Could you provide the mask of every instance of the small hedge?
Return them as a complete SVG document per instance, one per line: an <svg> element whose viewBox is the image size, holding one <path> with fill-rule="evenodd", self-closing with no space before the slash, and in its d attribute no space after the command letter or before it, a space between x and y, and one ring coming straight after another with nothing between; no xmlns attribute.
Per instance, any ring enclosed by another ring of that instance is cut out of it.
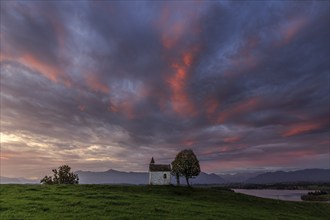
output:
<svg viewBox="0 0 330 220"><path fill-rule="evenodd" d="M302 200L307 201L330 201L330 193L326 191L316 191L312 192L308 192L308 194L302 195L301 198Z"/></svg>

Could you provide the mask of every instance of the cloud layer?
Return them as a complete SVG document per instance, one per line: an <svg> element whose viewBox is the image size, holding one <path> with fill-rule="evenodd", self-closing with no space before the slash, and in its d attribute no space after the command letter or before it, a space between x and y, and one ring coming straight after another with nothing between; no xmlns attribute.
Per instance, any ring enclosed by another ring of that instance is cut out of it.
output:
<svg viewBox="0 0 330 220"><path fill-rule="evenodd" d="M1 176L39 177L65 162L75 169L104 170L112 168L121 170L145 171L152 155L158 162L169 163L181 149L190 148L195 151L204 171L217 173L250 169L293 169L311 167L329 167L329 2L228 2L224 1L216 2L105 2L99 1L81 2L41 2L7 1L1 3Z"/></svg>

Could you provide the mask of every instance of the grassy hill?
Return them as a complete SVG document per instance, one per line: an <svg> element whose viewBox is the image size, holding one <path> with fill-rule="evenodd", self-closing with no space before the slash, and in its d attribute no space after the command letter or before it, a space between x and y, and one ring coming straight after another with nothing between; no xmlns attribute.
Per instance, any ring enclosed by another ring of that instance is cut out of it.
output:
<svg viewBox="0 0 330 220"><path fill-rule="evenodd" d="M290 202L259 198L251 196L236 193L220 188L192 188L168 186L125 186L103 185L59 185L55 186L35 185L0 185L0 220L11 219L112 219L307 219L329 219L330 215L330 203L303 202Z"/></svg>

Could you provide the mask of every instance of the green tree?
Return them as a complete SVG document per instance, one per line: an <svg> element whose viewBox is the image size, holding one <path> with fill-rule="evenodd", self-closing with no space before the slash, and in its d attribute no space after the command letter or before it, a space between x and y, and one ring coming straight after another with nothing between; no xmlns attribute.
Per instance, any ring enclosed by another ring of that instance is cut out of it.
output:
<svg viewBox="0 0 330 220"><path fill-rule="evenodd" d="M180 172L179 174L178 169L177 165L178 166L176 162L174 161L171 163L172 167L171 174L176 177L177 186L178 185L180 185Z"/></svg>
<svg viewBox="0 0 330 220"><path fill-rule="evenodd" d="M54 172L53 177L49 176L45 176L40 182L44 184L78 184L79 182L79 180L78 175L71 172L70 173L71 169L68 165L63 165L56 169L52 169L53 174Z"/></svg>
<svg viewBox="0 0 330 220"><path fill-rule="evenodd" d="M41 180L40 182L44 184L54 184L54 183L51 176L46 176L42 179Z"/></svg>
<svg viewBox="0 0 330 220"><path fill-rule="evenodd" d="M199 162L196 156L192 150L190 149L185 149L177 154L174 161L171 163L172 167L172 173L176 176L177 180L177 183L179 183L178 178L179 180L179 176L181 176L185 177L188 186L190 186L189 181L189 179L198 176L200 173L200 167Z"/></svg>

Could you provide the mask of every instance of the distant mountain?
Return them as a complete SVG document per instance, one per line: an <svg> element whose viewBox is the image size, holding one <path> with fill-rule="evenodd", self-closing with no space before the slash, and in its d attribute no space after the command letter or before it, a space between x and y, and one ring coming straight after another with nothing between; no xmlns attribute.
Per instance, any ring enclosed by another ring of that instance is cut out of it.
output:
<svg viewBox="0 0 330 220"><path fill-rule="evenodd" d="M258 176L251 178L246 181L246 183L257 184L266 184L283 183L304 182L325 182L330 183L330 169L304 169L306 170L290 171L286 172L282 171L270 172L258 175Z"/></svg>
<svg viewBox="0 0 330 220"><path fill-rule="evenodd" d="M223 178L226 182L227 183L243 183L247 181L249 179L257 176L266 172L248 172L250 173L245 173L227 174L220 174L219 176Z"/></svg>
<svg viewBox="0 0 330 220"><path fill-rule="evenodd" d="M145 172L124 172L111 169L110 170L103 172L79 171L75 172L79 177L79 183L84 184L137 184L135 185L142 184L148 184L149 177L149 173ZM202 172L197 178L190 179L191 184L220 184L226 182L222 178L215 174L209 174ZM180 184L186 184L185 178L180 178ZM174 185L176 183L176 179L172 176L171 181Z"/></svg>
<svg viewBox="0 0 330 220"><path fill-rule="evenodd" d="M221 184L225 183L225 180L221 177L217 175L212 173L213 174L209 174L202 172L195 178L189 179L190 183L195 184ZM180 180L180 184L186 185L186 181L185 178L181 177ZM171 181L174 184L176 184L176 179L173 175Z"/></svg>
<svg viewBox="0 0 330 220"><path fill-rule="evenodd" d="M148 173L144 172L123 172L111 169L110 170L103 172L82 171L78 171L74 173L78 174L79 179L79 183L84 184L137 184L135 185L142 184L147 184L148 182Z"/></svg>
<svg viewBox="0 0 330 220"><path fill-rule="evenodd" d="M36 184L40 182L38 180L34 180L23 178L13 178L5 177L1 176L0 179L0 184Z"/></svg>
<svg viewBox="0 0 330 220"><path fill-rule="evenodd" d="M213 184L236 183L259 184L289 183L302 182L325 182L330 183L330 169L307 169L305 170L292 171L286 172L282 171L270 172L260 174L260 172L251 173L227 174L223 175L209 174L202 172L195 178L188 180L193 184ZM124 172L111 169L104 172L80 171L74 172L78 174L80 184L132 184L137 185L144 184L148 184L149 174L148 172ZM0 182L2 184L38 184L40 180L34 180L23 178L15 178L1 177ZM181 177L179 182L183 185L186 184L185 178ZM171 181L172 184L176 184L176 180L174 176L172 176Z"/></svg>

